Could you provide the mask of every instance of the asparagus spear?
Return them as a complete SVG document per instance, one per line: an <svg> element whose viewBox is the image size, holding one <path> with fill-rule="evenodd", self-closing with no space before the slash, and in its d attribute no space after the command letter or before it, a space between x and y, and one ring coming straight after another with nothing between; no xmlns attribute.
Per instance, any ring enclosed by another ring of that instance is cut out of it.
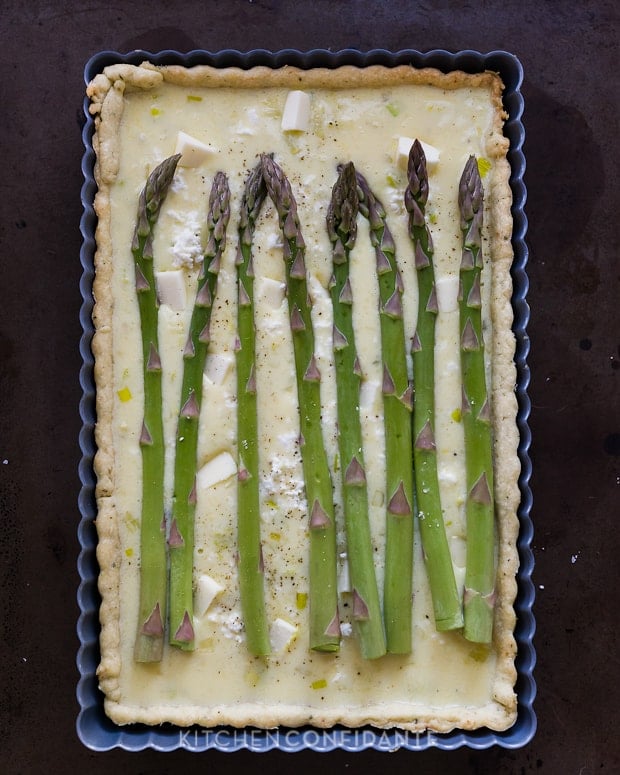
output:
<svg viewBox="0 0 620 775"><path fill-rule="evenodd" d="M361 213L368 218L372 243L375 248L380 300L380 319L383 372L384 419L386 442L386 488L387 498L384 597L384 614L387 648L389 653L409 653L411 649L412 619L413 529L413 465L411 420L412 392L407 373L405 338L402 304L402 280L396 263L394 242L387 223L385 210L370 188L365 178L358 171L357 179Z"/></svg>
<svg viewBox="0 0 620 775"><path fill-rule="evenodd" d="M301 448L309 515L310 553L310 647L316 651L333 652L339 650L340 632L337 600L336 557L336 535L331 478L322 436L320 390L320 373L316 363L310 301L306 279L305 246L297 213L297 207L288 178L270 156L262 155L262 169L268 193L276 208L284 237L284 255L286 267L287 294L292 335L300 412Z"/></svg>
<svg viewBox="0 0 620 775"><path fill-rule="evenodd" d="M334 316L333 346L337 383L338 433L339 449L343 472L343 493L345 526L353 600L353 615L360 642L361 652L364 658L375 659L385 654L386 648L380 604L375 572L368 512L367 488L359 411L359 396L361 376L353 328L353 300L349 275L349 255L355 243L357 230L358 197L354 164L350 162L339 168L339 176L334 186L327 216L328 233L333 244L333 276L330 285Z"/></svg>
<svg viewBox="0 0 620 775"><path fill-rule="evenodd" d="M492 636L495 574L494 561L494 514L491 416L489 398L486 385L481 307L481 271L483 264L481 233L483 218L483 189L475 156L470 156L461 177L458 195L463 243L460 271L460 313L462 384L462 412L465 440L467 501L466 508L467 550L464 601L464 636L471 641L485 643L490 642Z"/></svg>
<svg viewBox="0 0 620 775"><path fill-rule="evenodd" d="M457 587L443 519L437 469L437 459L435 439L434 371L435 323L438 310L435 287L432 238L426 222L425 211L429 190L425 153L417 139L411 149L408 162L408 183L405 193L405 205L409 215L409 232L413 242L419 294L417 326L412 345L414 384L413 432L417 513L433 605L436 629L441 630L457 629L464 625L460 596Z"/></svg>
<svg viewBox="0 0 620 775"><path fill-rule="evenodd" d="M209 326L222 253L225 247L226 230L230 214L230 193L226 175L219 171L214 178L210 194L207 219L208 239L200 272L187 342L183 353L184 365L176 440L173 504L168 542L170 561L170 643L185 650L194 649L193 596L194 519L196 504L196 474L199 419L202 399L203 372L209 344Z"/></svg>
<svg viewBox="0 0 620 775"><path fill-rule="evenodd" d="M158 305L153 264L153 233L160 211L173 178L180 155L175 155L163 161L149 176L139 198L136 225L132 241L132 251L135 267L135 280L141 327L144 389L144 413L140 441L142 461L142 491L140 553L140 593L137 632L133 657L139 662L153 662L162 660L164 625L166 618L167 572L163 486L164 474L164 449L162 409L161 365L158 338Z"/></svg>
<svg viewBox="0 0 620 775"><path fill-rule="evenodd" d="M255 655L269 654L270 646L264 597L264 577L260 533L259 469L257 404L255 374L255 345L252 243L256 220L266 194L260 161L247 178L240 211L239 232L239 250L237 260L238 282L238 345L236 353L237 375L237 404L239 461L238 478L238 538L239 556L238 565L241 603L248 651Z"/></svg>

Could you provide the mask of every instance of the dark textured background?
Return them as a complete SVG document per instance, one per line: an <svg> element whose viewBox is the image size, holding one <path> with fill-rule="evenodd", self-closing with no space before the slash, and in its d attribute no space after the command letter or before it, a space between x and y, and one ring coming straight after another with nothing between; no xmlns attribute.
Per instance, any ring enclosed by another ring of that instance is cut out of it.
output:
<svg viewBox="0 0 620 775"><path fill-rule="evenodd" d="M205 0L90 3L2 0L0 7L0 213L0 773L162 773L268 769L272 774L325 768L332 772L453 773L620 773L620 736L617 729L620 667L617 642L620 491L620 294L618 152L618 58L619 14L614 0L570 2L555 0L352 2L281 0ZM77 541L79 354L79 247L82 74L84 63L98 50L225 48L256 48L438 48L512 51L524 64L524 81L530 262L533 475L537 603L538 734L525 749L413 753L253 754L122 752L95 754L82 747L75 734Z"/></svg>

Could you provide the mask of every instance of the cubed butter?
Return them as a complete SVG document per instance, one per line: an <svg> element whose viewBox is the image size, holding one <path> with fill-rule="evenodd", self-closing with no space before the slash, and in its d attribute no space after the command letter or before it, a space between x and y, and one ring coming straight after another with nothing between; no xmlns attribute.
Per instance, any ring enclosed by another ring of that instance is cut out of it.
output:
<svg viewBox="0 0 620 775"><path fill-rule="evenodd" d="M370 409L374 407L376 411L381 404L383 399L382 388L381 383L373 379L365 379L361 381L360 390L360 406L366 409Z"/></svg>
<svg viewBox="0 0 620 775"><path fill-rule="evenodd" d="M177 140L175 150L175 154L181 153L179 165L185 167L196 167L200 165L213 154L217 151L210 145L204 143L197 139L182 131L178 131Z"/></svg>
<svg viewBox="0 0 620 775"><path fill-rule="evenodd" d="M347 558L345 557L342 562L338 576L337 587L339 594L348 593L351 591L350 575L349 571L349 567Z"/></svg>
<svg viewBox="0 0 620 775"><path fill-rule="evenodd" d="M302 132L307 131L310 121L310 110L311 104L310 97L306 92L295 90L289 92L286 99L281 121L281 128L283 132L297 131Z"/></svg>
<svg viewBox="0 0 620 775"><path fill-rule="evenodd" d="M289 646L296 636L298 628L294 625L281 618L276 618L270 628L270 643L272 651L277 653L282 651Z"/></svg>
<svg viewBox="0 0 620 775"><path fill-rule="evenodd" d="M187 301L187 296L185 280L185 276L183 270L171 270L167 271L159 271L155 272L158 296L160 304L168 305L172 310L179 311L185 309Z"/></svg>
<svg viewBox="0 0 620 775"><path fill-rule="evenodd" d="M286 287L285 283L266 277L261 277L256 279L257 295L264 300L268 307L272 309L279 309L285 297L285 291Z"/></svg>
<svg viewBox="0 0 620 775"><path fill-rule="evenodd" d="M210 460L197 471L196 478L198 488L205 489L216 485L228 479L237 474L237 467L234 458L227 452L223 452Z"/></svg>
<svg viewBox="0 0 620 775"><path fill-rule="evenodd" d="M282 249L283 245L282 237L280 231L273 230L268 233L266 237L266 245L268 249Z"/></svg>
<svg viewBox="0 0 620 775"><path fill-rule="evenodd" d="M198 579L194 603L196 616L203 616L209 608L217 595L224 590L224 587L207 574L201 574Z"/></svg>
<svg viewBox="0 0 620 775"><path fill-rule="evenodd" d="M398 138L395 163L402 168L407 169L409 154L415 139L403 136ZM438 164L440 156L440 152L437 148L422 141L420 141L426 157L427 168L429 171Z"/></svg>
<svg viewBox="0 0 620 775"><path fill-rule="evenodd" d="M437 279L435 283L438 308L440 312L450 312L455 311L458 307L459 278L456 276L445 276Z"/></svg>
<svg viewBox="0 0 620 775"><path fill-rule="evenodd" d="M234 362L234 355L226 353L214 353L208 355L205 368L204 377L207 384L222 385L225 381L229 374Z"/></svg>

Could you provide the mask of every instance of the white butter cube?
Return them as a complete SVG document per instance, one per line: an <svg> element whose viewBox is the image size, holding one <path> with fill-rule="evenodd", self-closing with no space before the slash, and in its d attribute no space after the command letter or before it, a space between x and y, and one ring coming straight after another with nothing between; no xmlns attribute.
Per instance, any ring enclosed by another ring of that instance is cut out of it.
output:
<svg viewBox="0 0 620 775"><path fill-rule="evenodd" d="M273 623L270 629L270 643L272 651L277 653L282 651L289 646L296 636L298 629L296 626L278 617Z"/></svg>
<svg viewBox="0 0 620 775"><path fill-rule="evenodd" d="M196 615L203 616L211 605L216 596L225 589L211 577L206 574L201 574L198 580L194 603Z"/></svg>
<svg viewBox="0 0 620 775"><path fill-rule="evenodd" d="M182 131L178 131L177 140L175 150L175 154L181 153L179 165L185 167L196 167L203 163L210 156L216 152L216 149L209 145L204 143Z"/></svg>
<svg viewBox="0 0 620 775"><path fill-rule="evenodd" d="M257 291L257 295L264 300L269 307L274 310L279 309L285 297L285 291L286 287L285 283L266 277L261 277L256 279Z"/></svg>
<svg viewBox="0 0 620 775"><path fill-rule="evenodd" d="M360 406L369 409L376 406L382 402L382 386L380 382L372 379L365 379L361 381L360 390Z"/></svg>
<svg viewBox="0 0 620 775"><path fill-rule="evenodd" d="M205 489L225 481L233 476L237 474L237 467L234 458L227 452L223 452L218 455L209 461L199 469L196 475L197 488Z"/></svg>
<svg viewBox="0 0 620 775"><path fill-rule="evenodd" d="M436 290L438 308L440 312L450 312L455 311L458 307L459 278L455 276L442 277L437 279L435 284Z"/></svg>
<svg viewBox="0 0 620 775"><path fill-rule="evenodd" d="M348 561L345 557L338 576L337 589L339 594L347 593L351 592L351 587Z"/></svg>
<svg viewBox="0 0 620 775"><path fill-rule="evenodd" d="M281 128L283 132L296 131L304 132L308 130L310 119L310 96L305 92L296 90L288 92L283 112L281 122Z"/></svg>
<svg viewBox="0 0 620 775"><path fill-rule="evenodd" d="M439 482L449 485L457 484L459 480L459 474L454 465L443 463L445 464L438 465L438 478Z"/></svg>
<svg viewBox="0 0 620 775"><path fill-rule="evenodd" d="M207 382L214 385L222 385L230 372L234 362L234 356L229 353L214 353L208 355L205 368L204 377Z"/></svg>
<svg viewBox="0 0 620 775"><path fill-rule="evenodd" d="M165 304L175 311L180 311L186 308L187 296L185 281L185 276L183 270L170 270L168 271L159 271L155 272L158 296L160 304Z"/></svg>
<svg viewBox="0 0 620 775"><path fill-rule="evenodd" d="M398 139L395 162L399 166L404 169L407 169L409 154L415 139L407 137L399 137ZM437 148L422 141L420 141L426 157L427 168L429 171L438 164L440 156L440 152Z"/></svg>
<svg viewBox="0 0 620 775"><path fill-rule="evenodd" d="M282 249L283 245L282 237L280 231L270 231L266 237L266 247L269 249Z"/></svg>

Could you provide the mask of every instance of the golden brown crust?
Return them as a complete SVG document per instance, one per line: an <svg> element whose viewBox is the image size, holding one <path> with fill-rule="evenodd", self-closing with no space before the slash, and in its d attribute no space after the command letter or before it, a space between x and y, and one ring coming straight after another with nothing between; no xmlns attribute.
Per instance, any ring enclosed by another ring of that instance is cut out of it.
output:
<svg viewBox="0 0 620 775"><path fill-rule="evenodd" d="M277 69L260 66L247 70L239 68L217 68L199 65L191 68L180 66L157 66L145 61L140 67L124 64L110 65L88 85L87 94L96 106L111 84L122 81L131 89L151 89L164 82L196 88L255 88L264 86L294 88L324 88L343 89L361 87L377 88L404 84L433 86L442 89L454 89L464 86L490 89L501 101L502 83L498 76L491 72L472 74L456 71L445 73L433 68L416 69L405 64L391 68L375 65L362 68L346 65L331 69L317 68L306 70L287 65Z"/></svg>
<svg viewBox="0 0 620 775"><path fill-rule="evenodd" d="M96 232L95 276L93 284L94 305L93 316L95 331L92 343L92 349L95 361L94 372L96 387L96 411L98 420L95 428L96 452L94 466L97 477L96 493L98 510L96 524L98 536L97 557L100 568L98 584L102 601L100 609L101 634L100 641L102 658L98 670L101 689L110 699L119 699L118 676L120 672L120 618L119 614L120 562L120 542L114 496L115 463L112 425L113 413L113 355L114 349L112 319L113 303L111 281L113 269L113 254L111 234L109 188L116 174L110 172L110 154L114 141L110 123L117 129L117 122L110 122L99 128L94 141L97 158L95 173L98 184L98 190L94 205L98 220ZM115 101L117 90L108 93L111 100Z"/></svg>
<svg viewBox="0 0 620 775"><path fill-rule="evenodd" d="M251 724L267 728L284 723L290 727L310 723L317 727L373 725L381 729L394 726L411 731L432 730L443 733L454 728L473 729L484 726L499 730L509 728L516 718L514 640L518 523L516 512L519 503L515 381L510 269L512 261L510 168L505 156L509 142L503 135L502 81L494 74L443 73L432 69L416 70L408 66L301 70L293 67L218 70L204 65L187 69L179 66L157 67L147 62L139 67L119 64L108 67L87 86L96 128L93 143L97 158L95 174L99 189L94 203L98 218L94 289L95 305L93 316L96 332L93 341L97 395L97 413L95 470L97 477L99 584L102 600L100 612L102 658L98 673L108 715L119 725L137 721L153 724L169 721L181 725L198 724L209 726L225 723L236 727ZM491 176L486 183L486 204L494 211L487 239L489 248L488 260L492 276L492 396L495 437L497 519L499 528L497 595L494 641L497 662L492 701L481 707L469 709L465 717L459 708L408 708L405 714L397 705L365 708L361 710L336 708L310 711L305 705L273 708L249 704L212 708L185 706L138 707L124 703L119 682L121 667L120 589L121 545L115 499L115 462L113 434L114 383L112 379L114 350L112 275L114 271L110 193L119 169L120 133L125 91L154 89L163 83L185 87L250 89L265 85L292 88L344 88L393 86L403 84L427 85L447 90L465 87L487 89L494 109L486 153L494 162Z"/></svg>
<svg viewBox="0 0 620 775"><path fill-rule="evenodd" d="M495 688L495 697L516 715L516 697L514 693L516 643L513 636L516 619L513 605L517 592L516 575L518 568L517 540L519 529L517 514L520 497L518 482L520 463L516 452L519 440L516 423L517 403L515 392L516 380L516 368L514 363L515 339L512 329L513 315L511 302L512 282L510 271L513 255L511 240L512 228L511 204L512 198L509 184L510 166L503 156L497 163L486 200L493 203L494 212L493 227L494 233L490 235L492 278L492 339L491 348L493 355L492 380L492 397L494 437L494 459L503 463L495 468L495 491L499 544L498 572L496 586L497 601L495 618L494 639L498 654L498 678Z"/></svg>

